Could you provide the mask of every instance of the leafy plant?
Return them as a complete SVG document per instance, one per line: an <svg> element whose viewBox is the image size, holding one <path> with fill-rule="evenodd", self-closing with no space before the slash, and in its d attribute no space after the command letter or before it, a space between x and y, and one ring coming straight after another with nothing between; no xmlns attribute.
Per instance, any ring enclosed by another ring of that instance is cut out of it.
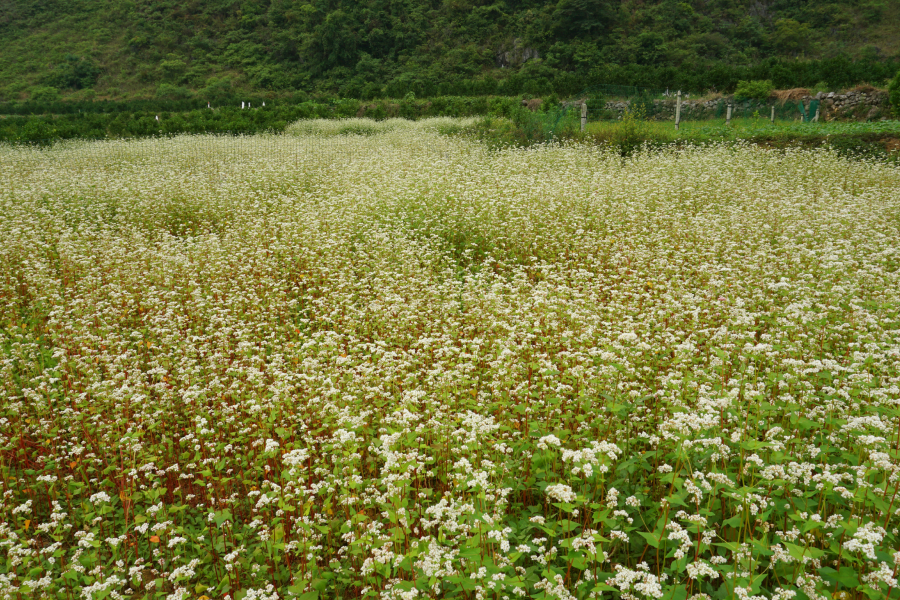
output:
<svg viewBox="0 0 900 600"><path fill-rule="evenodd" d="M762 100L768 99L771 95L775 88L774 84L769 80L761 80L745 81L743 80L738 82L734 95L739 98Z"/></svg>
<svg viewBox="0 0 900 600"><path fill-rule="evenodd" d="M900 119L900 71L889 84L889 100L895 115Z"/></svg>
<svg viewBox="0 0 900 600"><path fill-rule="evenodd" d="M59 101L60 97L60 93L57 88L49 86L39 86L32 89L30 96L30 100L42 103Z"/></svg>
<svg viewBox="0 0 900 600"><path fill-rule="evenodd" d="M100 67L91 59L70 54L65 56L64 60L57 64L47 79L48 83L56 88L78 90L92 87L101 73Z"/></svg>
<svg viewBox="0 0 900 600"><path fill-rule="evenodd" d="M646 117L646 104L642 102L633 102L623 111L620 125L615 131L613 142L623 156L631 156L648 141L649 126Z"/></svg>

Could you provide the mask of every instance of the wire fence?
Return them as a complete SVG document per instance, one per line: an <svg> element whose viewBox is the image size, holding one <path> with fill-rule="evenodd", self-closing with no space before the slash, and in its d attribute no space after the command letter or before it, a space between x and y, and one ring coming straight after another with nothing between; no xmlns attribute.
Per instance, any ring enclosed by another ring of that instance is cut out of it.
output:
<svg viewBox="0 0 900 600"><path fill-rule="evenodd" d="M526 135L531 139L551 139L577 129L584 129L588 123L621 121L627 114L637 120L668 121L674 124L676 113L677 93L669 89L628 87L624 86L597 86L586 90L575 96L575 100L559 104L557 108L549 110L525 123ZM798 100L774 101L736 98L692 99L686 93L682 98L680 121L710 122L749 119L757 121L786 122L814 122L824 118L820 113L820 101L816 99L806 101Z"/></svg>
<svg viewBox="0 0 900 600"><path fill-rule="evenodd" d="M555 128L576 116L580 118L581 106L585 105L587 122L620 120L628 112L642 119L655 120L674 120L677 100L677 91L670 89L602 85L588 88L576 95L574 100L561 104L557 111L549 111L547 119ZM690 94L683 94L681 109L681 121L692 120L697 121L727 119L731 106L731 118L767 118L774 121L797 121L810 122L815 119L820 107L820 100L814 99L804 102L800 100L772 101L732 97L724 97L709 99L691 98Z"/></svg>

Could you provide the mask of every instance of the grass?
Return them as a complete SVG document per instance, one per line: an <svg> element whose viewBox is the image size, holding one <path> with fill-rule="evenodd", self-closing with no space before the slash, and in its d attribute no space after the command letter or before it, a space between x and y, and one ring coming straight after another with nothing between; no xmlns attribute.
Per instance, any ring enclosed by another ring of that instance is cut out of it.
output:
<svg viewBox="0 0 900 600"><path fill-rule="evenodd" d="M725 120L713 121L684 121L677 131L673 122L646 121L641 124L642 132L648 140L672 143L681 141L700 142L764 139L789 140L836 136L882 134L900 136L900 121L856 122L833 122L806 123L798 121L777 121L773 123L765 118L741 118L732 120L730 125L726 125ZM598 140L614 139L624 126L619 122L593 122L586 129L587 135Z"/></svg>
<svg viewBox="0 0 900 600"><path fill-rule="evenodd" d="M296 136L184 136L168 139L67 143L47 149L0 146L0 480L0 598L316 599L335 598L777 598L894 598L900 539L900 359L900 169L874 160L847 160L829 149L766 149L739 142L635 152L626 159L611 149L578 142L494 149L423 126L325 136L329 124L298 124Z"/></svg>
<svg viewBox="0 0 900 600"><path fill-rule="evenodd" d="M808 148L829 147L846 156L871 158L891 162L900 161L900 121L803 123L798 121L777 121L773 124L768 119L756 118L733 119L730 124L720 121L685 121L677 131L673 123L645 119L638 115L626 114L623 120L589 122L582 133L577 119L570 115L562 119L534 113L522 112L511 119L499 118L485 118L465 127L463 133L495 148L541 144L553 139L586 142L616 148L620 154L628 156L646 146L654 148L746 142L773 148L804 147Z"/></svg>
<svg viewBox="0 0 900 600"><path fill-rule="evenodd" d="M588 124L584 136L598 142L614 142L626 135L636 135L650 142L659 144L702 143L743 140L789 142L811 140L827 140L837 138L866 138L881 137L890 138L900 136L900 121L879 121L870 123L842 122L805 123L798 121L777 121L773 123L767 119L742 118L732 120L730 124L720 121L684 121L676 131L674 122L642 121L631 125L632 132L625 132L629 127L628 123L603 121Z"/></svg>

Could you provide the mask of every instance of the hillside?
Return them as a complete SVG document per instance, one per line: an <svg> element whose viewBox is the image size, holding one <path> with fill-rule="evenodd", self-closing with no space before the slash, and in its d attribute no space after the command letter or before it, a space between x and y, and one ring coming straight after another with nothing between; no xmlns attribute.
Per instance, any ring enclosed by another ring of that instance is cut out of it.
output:
<svg viewBox="0 0 900 600"><path fill-rule="evenodd" d="M900 3L896 0L807 1L801 0L558 0L484 0L365 0L160 0L6 0L0 7L0 100L70 98L221 98L248 91L330 93L361 98L407 95L575 92L589 82L681 87L694 90L727 89L741 77L770 78L779 86L850 85L866 80L879 84L895 70L900 49Z"/></svg>

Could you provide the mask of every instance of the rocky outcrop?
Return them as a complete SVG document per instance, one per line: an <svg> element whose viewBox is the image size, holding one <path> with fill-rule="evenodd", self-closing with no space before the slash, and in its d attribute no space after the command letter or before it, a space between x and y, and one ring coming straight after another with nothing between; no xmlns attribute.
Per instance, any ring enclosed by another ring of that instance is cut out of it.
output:
<svg viewBox="0 0 900 600"><path fill-rule="evenodd" d="M504 47L499 50L496 55L496 65L500 68L517 67L532 59L540 58L540 53L535 49L522 46L522 40L517 38L512 43L511 47Z"/></svg>

